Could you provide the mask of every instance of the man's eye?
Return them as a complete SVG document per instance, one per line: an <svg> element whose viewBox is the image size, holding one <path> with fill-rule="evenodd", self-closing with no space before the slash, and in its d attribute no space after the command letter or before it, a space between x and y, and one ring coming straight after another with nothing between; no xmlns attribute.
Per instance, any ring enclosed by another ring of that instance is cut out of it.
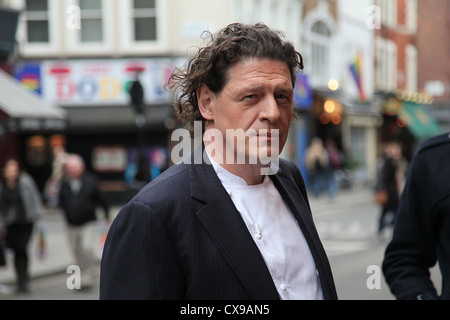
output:
<svg viewBox="0 0 450 320"><path fill-rule="evenodd" d="M283 94L279 94L274 97L278 100L286 100L289 98L285 95Z"/></svg>
<svg viewBox="0 0 450 320"><path fill-rule="evenodd" d="M257 101L259 97L259 95L257 94L250 94L245 96L244 95L243 101L252 102L252 103Z"/></svg>

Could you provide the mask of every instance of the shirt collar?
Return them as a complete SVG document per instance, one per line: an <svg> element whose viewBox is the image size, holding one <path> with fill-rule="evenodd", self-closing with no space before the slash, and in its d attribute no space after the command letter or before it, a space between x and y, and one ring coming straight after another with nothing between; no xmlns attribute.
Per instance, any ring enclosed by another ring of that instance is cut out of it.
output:
<svg viewBox="0 0 450 320"><path fill-rule="evenodd" d="M206 154L208 158L220 180L224 186L243 186L247 187L248 185L246 181L242 178L234 174L233 174L224 168L213 159L209 154L206 148L205 147ZM255 186L261 186L262 184L267 185L268 180L270 180L268 176L264 176L263 183Z"/></svg>

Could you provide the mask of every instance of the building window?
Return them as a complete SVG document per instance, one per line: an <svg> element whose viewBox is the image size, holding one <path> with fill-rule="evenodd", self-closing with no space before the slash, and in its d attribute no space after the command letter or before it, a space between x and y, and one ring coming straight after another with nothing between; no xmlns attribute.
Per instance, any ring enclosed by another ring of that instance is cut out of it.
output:
<svg viewBox="0 0 450 320"><path fill-rule="evenodd" d="M406 90L413 92L416 92L418 89L418 71L417 50L415 46L413 45L408 45L405 50L406 56Z"/></svg>
<svg viewBox="0 0 450 320"><path fill-rule="evenodd" d="M65 4L67 8L76 5L79 9L79 27L65 28L67 50L72 54L79 54L84 55L88 54L97 55L102 55L113 50L113 38L115 34L115 24L113 6L113 2L109 0L66 0Z"/></svg>
<svg viewBox="0 0 450 320"><path fill-rule="evenodd" d="M418 9L418 5L417 0L408 0L406 3L405 14L406 12L406 25L409 31L413 33L417 31L417 23Z"/></svg>
<svg viewBox="0 0 450 320"><path fill-rule="evenodd" d="M79 0L79 4L81 16L81 29L80 38L81 42L102 42L104 37L103 38L102 0Z"/></svg>
<svg viewBox="0 0 450 320"><path fill-rule="evenodd" d="M310 58L311 62L311 69L321 84L322 83L327 83L329 76L329 45L330 41L331 33L328 27L325 23L321 21L316 21L313 25L311 29L311 36L310 40L311 46L311 54Z"/></svg>
<svg viewBox="0 0 450 320"><path fill-rule="evenodd" d="M13 0L10 4L14 4L14 8L21 10L17 32L17 38L19 43L21 56L26 58L31 57L35 58L40 57L46 57L55 56L60 53L61 45L61 41L58 41L64 28L60 27L63 20L58 17L61 7L61 0Z"/></svg>
<svg viewBox="0 0 450 320"><path fill-rule="evenodd" d="M25 6L26 26L26 32L27 42L32 43L47 43L50 41L49 28L48 9L49 11L47 0L26 0Z"/></svg>
<svg viewBox="0 0 450 320"><path fill-rule="evenodd" d="M302 5L296 0L235 0L234 4L236 20L248 23L252 23L263 22L273 28L284 32L289 40L294 42L295 45L299 44L300 38L300 18L302 14Z"/></svg>
<svg viewBox="0 0 450 320"><path fill-rule="evenodd" d="M376 53L376 86L378 90L393 92L397 89L397 48L394 42L379 37L376 41L377 50Z"/></svg>
<svg viewBox="0 0 450 320"><path fill-rule="evenodd" d="M393 28L397 26L397 0L378 0L378 3L381 9L381 23L389 27Z"/></svg>
<svg viewBox="0 0 450 320"><path fill-rule="evenodd" d="M157 20L156 5L155 0L133 0L133 10L132 14L134 35L134 41L153 41L157 40Z"/></svg>
<svg viewBox="0 0 450 320"><path fill-rule="evenodd" d="M151 54L163 53L167 48L168 36L167 19L170 15L166 10L167 1L163 0L122 0L118 2L118 7L120 11L120 28L117 29L120 41L119 46L119 52L123 54Z"/></svg>

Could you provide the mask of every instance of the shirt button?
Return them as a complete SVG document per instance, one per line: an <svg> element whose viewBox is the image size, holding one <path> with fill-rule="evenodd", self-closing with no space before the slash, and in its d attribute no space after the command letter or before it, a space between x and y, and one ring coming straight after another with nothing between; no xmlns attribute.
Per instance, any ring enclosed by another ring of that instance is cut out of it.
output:
<svg viewBox="0 0 450 320"><path fill-rule="evenodd" d="M287 285L283 283L283 284L280 285L280 289L284 292L288 291L287 290L288 285L287 287Z"/></svg>
<svg viewBox="0 0 450 320"><path fill-rule="evenodd" d="M256 238L256 239L260 240L262 238L262 234L260 229L259 224L255 224L255 234L254 234Z"/></svg>

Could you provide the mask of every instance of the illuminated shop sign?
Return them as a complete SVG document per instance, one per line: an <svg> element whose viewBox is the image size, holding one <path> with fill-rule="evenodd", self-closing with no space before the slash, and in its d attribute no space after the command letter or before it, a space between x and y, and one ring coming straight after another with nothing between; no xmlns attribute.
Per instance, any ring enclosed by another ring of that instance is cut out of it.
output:
<svg viewBox="0 0 450 320"><path fill-rule="evenodd" d="M53 101L62 106L125 105L130 104L129 89L131 82L135 80L137 73L145 92L145 104L152 104L170 102L170 93L163 89L174 68L183 64L185 59L160 58L162 59L147 59L75 60L60 60L44 61L38 64L34 63L32 68L26 65L16 69L23 71L16 73L16 78L30 89L39 88L39 92L43 98Z"/></svg>

